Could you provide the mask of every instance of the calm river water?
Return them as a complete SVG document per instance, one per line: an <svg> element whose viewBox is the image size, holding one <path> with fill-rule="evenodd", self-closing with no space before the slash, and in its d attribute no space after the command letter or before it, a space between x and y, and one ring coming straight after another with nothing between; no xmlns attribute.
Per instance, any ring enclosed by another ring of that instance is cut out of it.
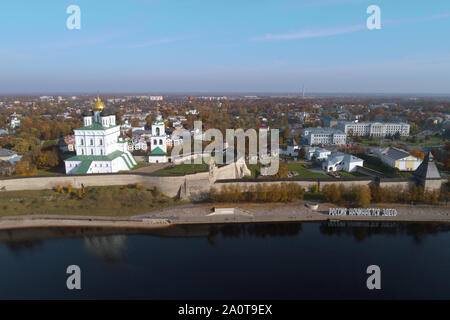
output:
<svg viewBox="0 0 450 320"><path fill-rule="evenodd" d="M349 299L383 298L410 299L450 299L450 225L418 223L325 223L239 224L217 225L186 225L151 231L65 228L0 231L0 299L59 298L66 299L81 298L214 299ZM81 290L68 290L66 286L66 270L69 265L78 265L81 269ZM378 265L381 269L381 290L368 290L366 268L370 265Z"/></svg>

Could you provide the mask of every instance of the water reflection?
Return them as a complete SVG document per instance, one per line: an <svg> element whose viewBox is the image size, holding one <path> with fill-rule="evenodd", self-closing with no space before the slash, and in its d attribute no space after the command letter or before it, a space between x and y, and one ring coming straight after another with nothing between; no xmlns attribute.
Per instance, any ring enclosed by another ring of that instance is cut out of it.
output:
<svg viewBox="0 0 450 320"><path fill-rule="evenodd" d="M156 237L171 238L205 238L212 246L218 241L235 238L261 238L284 237L295 237L301 234L303 225L309 224L316 225L321 235L330 236L350 236L358 242L362 242L367 239L376 235L393 236L405 235L411 237L418 244L422 243L424 239L432 235L450 231L450 224L428 223L403 223L381 222L361 222L326 221L318 223L309 222L305 223L292 222L288 223L275 223L215 224L211 225L207 224L176 225L171 227L151 230L137 230L102 228L48 228L5 230L0 230L0 244L4 244L9 250L16 254L41 249L45 240L58 239L80 238L84 239L84 245L89 253L107 262L113 262L121 259L127 249L126 244L127 236L136 234Z"/></svg>
<svg viewBox="0 0 450 320"><path fill-rule="evenodd" d="M442 232L450 232L450 224L428 223L397 223L375 222L346 222L340 221L338 222L325 222L320 224L320 233L324 235L333 236L352 236L356 241L361 242L373 236L378 235L392 236L405 235L412 237L416 244L422 243L424 239L431 235L436 235Z"/></svg>
<svg viewBox="0 0 450 320"><path fill-rule="evenodd" d="M113 236L104 236L96 237L92 236L84 238L84 243L85 247L89 253L103 261L108 263L112 263L121 260L126 250L126 236L122 235L115 235Z"/></svg>

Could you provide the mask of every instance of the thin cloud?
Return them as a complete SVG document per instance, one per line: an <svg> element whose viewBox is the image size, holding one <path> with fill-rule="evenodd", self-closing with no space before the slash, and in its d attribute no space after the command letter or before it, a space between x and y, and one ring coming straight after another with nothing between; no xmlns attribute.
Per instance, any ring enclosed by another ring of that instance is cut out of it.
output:
<svg viewBox="0 0 450 320"><path fill-rule="evenodd" d="M254 37L249 40L260 41L270 41L295 40L302 39L326 37L368 30L365 24L358 25L326 28L312 30L308 29L290 33L272 34L270 33L263 36ZM450 12L445 13L437 14L421 17L390 20L382 20L382 26L397 25L401 25L432 21L442 19L450 18Z"/></svg>
<svg viewBox="0 0 450 320"><path fill-rule="evenodd" d="M338 5L343 4L356 3L366 1L364 0L317 0L313 1L310 1L302 3L297 3L289 7L299 8L314 7L321 6Z"/></svg>
<svg viewBox="0 0 450 320"><path fill-rule="evenodd" d="M259 37L255 37L250 40L261 41L288 40L306 39L311 38L325 37L349 33L357 32L366 29L366 25L355 25L351 26L339 27L322 29L310 30L304 30L297 32L292 33L274 34L267 34L263 36Z"/></svg>
<svg viewBox="0 0 450 320"><path fill-rule="evenodd" d="M388 20L383 24L390 25L397 25L410 24L424 22L432 21L436 20L445 19L450 17L450 12L446 12L444 13L431 15L422 17L408 18L402 19Z"/></svg>
<svg viewBox="0 0 450 320"><path fill-rule="evenodd" d="M129 49L138 48L143 48L157 45L164 44L172 43L174 42L184 40L181 38L163 38L161 39L151 40L151 41L135 44L133 44L125 46L125 48L131 48Z"/></svg>
<svg viewBox="0 0 450 320"><path fill-rule="evenodd" d="M78 35L72 39L68 40L66 37L64 41L46 43L38 45L38 48L43 49L65 49L75 47L83 47L92 46L112 41L122 37L128 33L122 31L113 33L110 32L106 33L87 36Z"/></svg>
<svg viewBox="0 0 450 320"><path fill-rule="evenodd" d="M35 56L28 54L19 53L8 49L4 49L0 48L0 56L2 57L16 59L22 59L24 60L31 59L35 58Z"/></svg>

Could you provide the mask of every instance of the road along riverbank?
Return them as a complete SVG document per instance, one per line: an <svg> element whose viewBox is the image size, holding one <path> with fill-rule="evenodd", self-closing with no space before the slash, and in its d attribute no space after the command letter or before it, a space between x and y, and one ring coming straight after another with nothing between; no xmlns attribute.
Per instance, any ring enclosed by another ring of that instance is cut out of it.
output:
<svg viewBox="0 0 450 320"><path fill-rule="evenodd" d="M0 218L0 230L31 228L71 227L90 227L140 229L164 228L172 225L185 224L243 223L305 221L357 221L422 222L433 222L450 223L450 207L397 205L389 204L374 207L382 209L395 209L396 216L385 216L329 215L330 209L336 206L325 203L319 203L316 210L311 202L299 201L295 203L247 203L193 204L174 207L156 211L141 215L126 217L71 216L45 215L10 216Z"/></svg>

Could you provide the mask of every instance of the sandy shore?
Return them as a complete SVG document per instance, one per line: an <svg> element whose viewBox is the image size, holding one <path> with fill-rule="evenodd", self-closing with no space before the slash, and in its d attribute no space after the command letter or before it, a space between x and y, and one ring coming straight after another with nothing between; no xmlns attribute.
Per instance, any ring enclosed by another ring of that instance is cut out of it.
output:
<svg viewBox="0 0 450 320"><path fill-rule="evenodd" d="M146 229L163 228L170 225L169 221L157 219L147 221L144 219L139 220L125 219L118 219L106 217L81 217L83 218L69 216L65 217L48 215L50 216L40 216L6 217L0 218L0 230L36 228L68 227L91 228L106 228L129 229Z"/></svg>
<svg viewBox="0 0 450 320"><path fill-rule="evenodd" d="M88 227L143 229L163 228L171 225L184 224L215 223L271 222L304 221L323 221L330 220L351 221L432 222L441 222L450 223L450 207L385 205L376 207L383 208L396 208L398 215L390 217L336 216L328 216L328 210L331 204L320 203L317 211L308 208L305 201L299 201L295 203L247 203L239 203L217 204L216 207L229 208L235 208L235 215L211 215L214 204L202 204L179 206L136 216L116 218L112 217L100 217L41 215L6 217L0 218L0 230L32 228L59 227L77 227L90 228Z"/></svg>
<svg viewBox="0 0 450 320"><path fill-rule="evenodd" d="M228 222L263 222L286 221L313 221L336 220L363 221L432 221L450 222L450 207L422 206L406 206L389 204L385 205L371 206L381 208L393 208L397 210L397 216L387 217L341 216L331 216L328 214L329 208L334 206L330 204L320 203L317 211L310 209L305 205L312 202L303 201L299 201L295 203L249 203L245 204L239 203L217 204L216 207L229 208L236 208L239 213L232 216L220 215L212 216L208 216L212 211L213 204L197 205L188 205L175 208L170 208L133 217L134 218L149 218L170 219L173 224Z"/></svg>

